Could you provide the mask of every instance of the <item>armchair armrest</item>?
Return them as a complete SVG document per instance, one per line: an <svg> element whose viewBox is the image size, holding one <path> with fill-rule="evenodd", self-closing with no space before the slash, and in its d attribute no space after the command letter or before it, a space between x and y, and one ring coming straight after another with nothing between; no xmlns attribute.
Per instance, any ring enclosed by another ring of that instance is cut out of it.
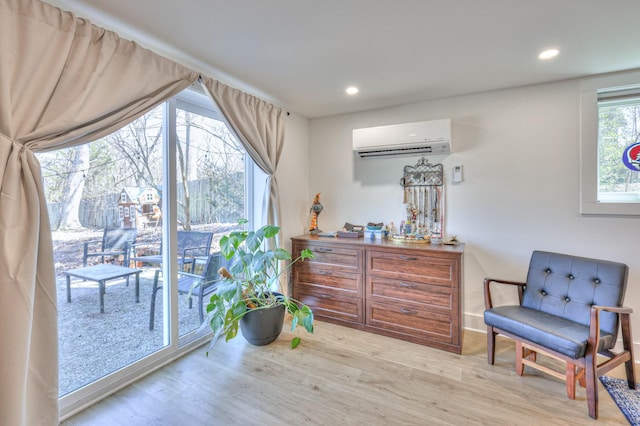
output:
<svg viewBox="0 0 640 426"><path fill-rule="evenodd" d="M85 254L88 253L89 249L95 249L92 246L96 244L100 244L100 250L102 250L101 246L102 242L102 240L92 240L84 242L83 246L84 250L83 250Z"/></svg>
<svg viewBox="0 0 640 426"><path fill-rule="evenodd" d="M203 257L208 256L210 247L206 246L199 247L189 247L184 249L181 258L181 262L183 266L188 265L190 272L194 272L195 268L195 261L198 256L202 256ZM192 254L188 256L189 252L200 251L201 253Z"/></svg>
<svg viewBox="0 0 640 426"><path fill-rule="evenodd" d="M178 275L184 277L191 277L195 279L203 279L202 275L200 275L188 272L182 271L177 271Z"/></svg>
<svg viewBox="0 0 640 426"><path fill-rule="evenodd" d="M123 254L122 251L113 252L115 251L106 251L103 249L102 240L91 240L83 243L83 266L86 267L88 259L94 257L103 257L103 261L105 256L111 256L117 254Z"/></svg>
<svg viewBox="0 0 640 426"><path fill-rule="evenodd" d="M202 246L200 247L190 247L183 249L183 251L182 255L183 259L186 258L188 253L194 251L198 250L207 252L202 256L206 256L210 253L208 253L209 247L207 246Z"/></svg>
<svg viewBox="0 0 640 426"><path fill-rule="evenodd" d="M621 326L623 330L623 342L627 350L627 344L625 336L627 334L626 329L630 328L630 321L629 317L633 310L632 308L626 307L603 306L593 305L590 311L589 336L588 339L588 350L594 347L597 352L597 350L600 338L600 313L604 311L614 313L621 317ZM630 329L628 333L630 336Z"/></svg>
<svg viewBox="0 0 640 426"><path fill-rule="evenodd" d="M134 257L140 255L139 251L146 255L151 249L153 252L153 254L161 254L161 249L162 243L142 242L140 243L135 243L130 245L133 253Z"/></svg>
<svg viewBox="0 0 640 426"><path fill-rule="evenodd" d="M592 312L594 310L611 312L619 314L629 314L633 313L633 309L629 307L623 307L625 306L619 307L603 306L599 306L595 305L591 307Z"/></svg>
<svg viewBox="0 0 640 426"><path fill-rule="evenodd" d="M518 286L518 292L519 302L522 303L523 291L526 283L514 281L497 279L491 278L484 278L484 292L485 308L488 309L492 308L493 306L490 288L490 284L493 282L500 284L502 284Z"/></svg>

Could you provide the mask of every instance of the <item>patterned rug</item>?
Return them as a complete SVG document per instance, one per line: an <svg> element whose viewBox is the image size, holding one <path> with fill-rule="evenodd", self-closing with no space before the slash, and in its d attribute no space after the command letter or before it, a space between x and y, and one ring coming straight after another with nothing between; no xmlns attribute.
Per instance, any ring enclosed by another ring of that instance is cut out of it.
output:
<svg viewBox="0 0 640 426"><path fill-rule="evenodd" d="M634 390L629 388L626 380L604 376L601 376L600 380L629 422L633 426L640 426L640 390Z"/></svg>

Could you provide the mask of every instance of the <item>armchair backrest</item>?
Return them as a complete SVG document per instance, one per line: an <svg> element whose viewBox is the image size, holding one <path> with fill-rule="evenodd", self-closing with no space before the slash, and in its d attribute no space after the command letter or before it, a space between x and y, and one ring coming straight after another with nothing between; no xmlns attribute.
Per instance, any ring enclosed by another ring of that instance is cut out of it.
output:
<svg viewBox="0 0 640 426"><path fill-rule="evenodd" d="M104 231L102 241L102 251L120 250L125 248L125 244L132 245L135 241L137 237L137 228L105 228Z"/></svg>
<svg viewBox="0 0 640 426"><path fill-rule="evenodd" d="M183 256L187 255L191 257L198 256L205 256L209 255L213 234L212 232L190 231L177 231L177 246L178 256ZM185 249L190 249L186 254Z"/></svg>
<svg viewBox="0 0 640 426"><path fill-rule="evenodd" d="M622 306L625 294L628 272L627 264L541 251L534 251L531 258L521 306L552 314L588 326L590 319L590 310L592 305L611 306ZM616 338L618 329L617 316L603 311L601 316L600 329L611 334Z"/></svg>
<svg viewBox="0 0 640 426"><path fill-rule="evenodd" d="M123 262L125 266L129 264L130 249L135 242L137 235L137 228L107 228L104 229L102 241L102 252L107 252L122 251L124 257ZM86 250L87 248L85 244L85 266L86 264Z"/></svg>
<svg viewBox="0 0 640 426"><path fill-rule="evenodd" d="M204 280L207 284L213 281L219 281L221 278L217 271L223 266L229 268L229 261L220 253L216 253L210 255L203 271Z"/></svg>

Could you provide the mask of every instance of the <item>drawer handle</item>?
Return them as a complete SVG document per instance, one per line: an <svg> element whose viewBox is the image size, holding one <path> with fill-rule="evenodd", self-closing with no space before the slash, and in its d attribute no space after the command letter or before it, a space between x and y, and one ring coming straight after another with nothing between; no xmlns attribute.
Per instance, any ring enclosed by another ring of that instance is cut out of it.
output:
<svg viewBox="0 0 640 426"><path fill-rule="evenodd" d="M416 315L417 313L416 311L406 308L401 308L400 311L402 314L409 315Z"/></svg>
<svg viewBox="0 0 640 426"><path fill-rule="evenodd" d="M325 253L332 252L333 250L329 248L318 248L314 251L321 253Z"/></svg>
<svg viewBox="0 0 640 426"><path fill-rule="evenodd" d="M399 259L411 261L415 261L419 259L415 257L405 256L404 255L399 257L401 258Z"/></svg>
<svg viewBox="0 0 640 426"><path fill-rule="evenodd" d="M318 296L322 299L330 299L334 296L327 294L321 294Z"/></svg>
<svg viewBox="0 0 640 426"><path fill-rule="evenodd" d="M411 283L407 283L401 282L399 285L400 287L405 288L414 289L418 287L416 284Z"/></svg>
<svg viewBox="0 0 640 426"><path fill-rule="evenodd" d="M319 275L326 276L330 276L334 274L330 271L318 271L317 274Z"/></svg>

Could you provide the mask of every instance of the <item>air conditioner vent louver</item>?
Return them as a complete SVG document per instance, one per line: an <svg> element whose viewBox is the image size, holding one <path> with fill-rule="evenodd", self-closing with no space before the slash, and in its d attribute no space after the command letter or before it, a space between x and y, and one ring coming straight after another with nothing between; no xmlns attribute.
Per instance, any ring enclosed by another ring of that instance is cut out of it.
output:
<svg viewBox="0 0 640 426"><path fill-rule="evenodd" d="M450 133L451 125L449 119L418 122L359 129L353 129L353 150L360 158L376 158L406 155L445 155L451 152L451 140Z"/></svg>

